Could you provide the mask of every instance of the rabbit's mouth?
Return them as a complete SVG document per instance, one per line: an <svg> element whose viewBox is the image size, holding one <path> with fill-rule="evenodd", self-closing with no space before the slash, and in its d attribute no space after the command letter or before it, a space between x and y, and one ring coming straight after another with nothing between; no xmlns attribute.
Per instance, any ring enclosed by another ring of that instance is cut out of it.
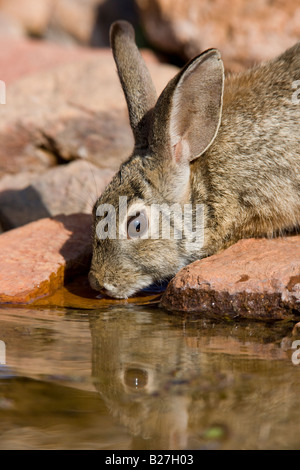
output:
<svg viewBox="0 0 300 470"><path fill-rule="evenodd" d="M118 287L109 284L105 284L105 288L104 286L100 291L102 295L112 298L119 299L128 299L128 298L133 296L138 293L143 291L143 289L126 287L125 289L121 289ZM149 285L149 283L146 284Z"/></svg>
<svg viewBox="0 0 300 470"><path fill-rule="evenodd" d="M127 281L123 286L120 282L118 285L102 281L100 282L97 275L95 275L93 271L90 271L89 276L89 282L92 288L97 291L102 295L108 297L119 299L126 299L141 291L143 289L148 287L152 285L153 281L152 276L144 276L137 281L136 281L134 285L129 285L131 284Z"/></svg>

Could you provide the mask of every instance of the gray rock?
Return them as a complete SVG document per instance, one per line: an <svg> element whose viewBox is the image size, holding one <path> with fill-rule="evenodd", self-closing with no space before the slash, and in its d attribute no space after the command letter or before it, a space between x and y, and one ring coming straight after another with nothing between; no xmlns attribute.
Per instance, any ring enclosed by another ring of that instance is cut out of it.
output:
<svg viewBox="0 0 300 470"><path fill-rule="evenodd" d="M89 162L79 160L64 165L60 165L47 171L41 175L33 175L27 173L4 178L0 183L0 222L5 230L7 230L24 225L28 223L43 218L63 214L67 215L75 213L90 213L94 202L104 189L114 173L111 169L100 169Z"/></svg>

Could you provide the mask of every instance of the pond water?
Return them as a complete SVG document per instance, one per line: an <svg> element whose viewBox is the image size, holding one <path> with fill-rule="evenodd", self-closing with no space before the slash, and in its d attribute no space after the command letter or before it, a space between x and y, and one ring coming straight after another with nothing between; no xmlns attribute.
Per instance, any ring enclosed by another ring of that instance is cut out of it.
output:
<svg viewBox="0 0 300 470"><path fill-rule="evenodd" d="M155 305L113 304L91 309L58 307L0 308L0 405L0 449L174 449L300 449L300 365L292 346L298 335L292 323L283 321L271 323L196 318L168 313Z"/></svg>

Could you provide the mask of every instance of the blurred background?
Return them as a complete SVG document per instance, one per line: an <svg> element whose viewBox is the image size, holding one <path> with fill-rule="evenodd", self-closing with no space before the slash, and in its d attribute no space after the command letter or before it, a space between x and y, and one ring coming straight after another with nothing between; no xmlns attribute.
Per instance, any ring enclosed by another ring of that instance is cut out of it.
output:
<svg viewBox="0 0 300 470"><path fill-rule="evenodd" d="M208 47L217 47L221 49L227 68L235 70L277 54L300 39L300 0L217 0L0 0L0 35L17 38L29 37L70 46L79 44L91 47L107 47L109 26L114 20L122 18L131 21L137 30L137 38L139 46L147 46L162 54L163 59L179 65Z"/></svg>

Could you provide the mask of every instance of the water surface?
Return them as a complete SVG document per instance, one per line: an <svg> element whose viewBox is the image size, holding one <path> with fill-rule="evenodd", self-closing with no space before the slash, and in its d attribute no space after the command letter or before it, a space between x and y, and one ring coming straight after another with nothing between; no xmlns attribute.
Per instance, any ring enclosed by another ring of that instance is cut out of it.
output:
<svg viewBox="0 0 300 470"><path fill-rule="evenodd" d="M60 308L0 308L0 339L6 345L5 364L0 365L0 449L289 449L300 449L300 365L292 363L292 343L299 338L292 322L255 322L200 319L168 313L154 305L111 305L96 309Z"/></svg>

